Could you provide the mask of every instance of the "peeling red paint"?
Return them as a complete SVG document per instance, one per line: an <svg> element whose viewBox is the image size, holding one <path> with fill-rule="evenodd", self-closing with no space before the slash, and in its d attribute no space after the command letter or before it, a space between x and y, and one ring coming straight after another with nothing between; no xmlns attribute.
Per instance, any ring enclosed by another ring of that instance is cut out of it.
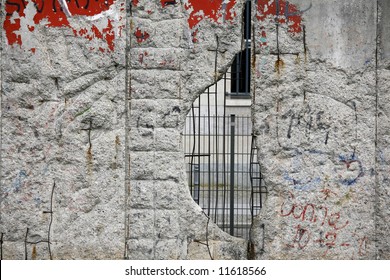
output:
<svg viewBox="0 0 390 280"><path fill-rule="evenodd" d="M32 0L31 1L36 9L36 13L34 14L33 21L36 25L45 22L46 27L66 27L71 28L75 36L80 36L90 40L97 38L106 42L107 47L110 51L114 51L114 42L115 36L113 28L112 21L108 19L107 27L100 30L94 25L88 29L84 27L78 30L72 27L61 7L58 1ZM17 44L22 46L23 42L19 33L21 29L21 18L26 17L25 13L25 9L29 2L24 0L8 0L5 6L6 15L3 26L5 30L7 39L9 45L13 45ZM114 0L71 0L66 1L69 10L72 16L94 16L110 9L114 2ZM28 25L28 30L31 32L35 30L35 27Z"/></svg>
<svg viewBox="0 0 390 280"><path fill-rule="evenodd" d="M17 1L13 0L11 1L7 1L5 5L5 9L6 15L3 25L3 27L6 31L6 35L9 45L16 44L22 45L21 37L20 35L15 33L14 31L20 30L21 26L20 22L20 18L19 18L15 18L12 22L11 17L14 13L18 13L20 17L24 17L25 15L24 11L26 6L26 5L25 1Z"/></svg>
<svg viewBox="0 0 390 280"><path fill-rule="evenodd" d="M200 22L205 19L218 23L221 19L224 21L232 21L236 17L236 13L233 10L236 4L236 0L230 0L227 4L225 0L210 0L206 1L192 0L188 0L188 4L185 5L186 10L191 11L188 20L189 27L193 32L193 36L197 33L197 27ZM194 37L193 38L193 42L197 42L197 39Z"/></svg>
<svg viewBox="0 0 390 280"><path fill-rule="evenodd" d="M195 43L199 42L198 41L197 37L196 39L197 34L199 31L200 30L196 29L191 33L192 38L192 42Z"/></svg>
<svg viewBox="0 0 390 280"><path fill-rule="evenodd" d="M267 17L278 18L276 19L280 24L287 23L288 27L289 27L288 31L292 33L298 33L302 31L302 12L294 5L284 0L275 1L263 0L258 0L257 5L257 13L256 18L260 21L264 21Z"/></svg>
<svg viewBox="0 0 390 280"><path fill-rule="evenodd" d="M206 18L212 20L210 21L218 22L221 18L225 20L233 20L236 15L232 10L236 3L236 0L232 0L227 3L226 6L223 5L225 1L223 0L212 0L206 1L192 0L188 0L189 5L185 5L186 9L191 11L188 21L190 29L192 29L200 22Z"/></svg>
<svg viewBox="0 0 390 280"><path fill-rule="evenodd" d="M147 40L150 36L148 32L144 31L143 31L140 29L138 27L134 33L135 37L136 36L138 44L139 43L141 43Z"/></svg>
<svg viewBox="0 0 390 280"><path fill-rule="evenodd" d="M272 0L258 0L257 4L257 8L256 19L261 22L264 21L268 18L280 24L287 24L288 28L288 32L295 34L301 33L303 29L302 24L302 17L303 11L298 10L297 6L292 4L285 0L278 0L280 1ZM263 26L260 26L261 30L259 46L263 47L267 46L267 35L265 30ZM308 9L311 9L311 4L310 6Z"/></svg>

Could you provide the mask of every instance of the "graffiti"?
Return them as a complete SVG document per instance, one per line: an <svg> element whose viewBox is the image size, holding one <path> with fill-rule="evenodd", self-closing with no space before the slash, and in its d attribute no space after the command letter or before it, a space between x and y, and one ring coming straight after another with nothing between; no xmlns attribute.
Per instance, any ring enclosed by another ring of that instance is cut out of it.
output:
<svg viewBox="0 0 390 280"><path fill-rule="evenodd" d="M27 180L26 180L29 175L25 170L20 170L18 174L17 174L10 187L9 187L5 189L4 190L1 195L1 200L5 199L10 193L20 193L22 188L26 186L26 184L28 184Z"/></svg>
<svg viewBox="0 0 390 280"><path fill-rule="evenodd" d="M293 248L303 249L310 243L319 244L320 247L325 249L323 256L325 256L329 251L337 246L346 247L350 246L350 243L344 242L338 242L337 237L339 231L345 228L349 225L349 221L343 220L340 212L333 212L329 210L329 208L323 205L318 205L310 203L303 204L295 202L295 197L290 191L287 198L281 204L279 216L287 218L288 217L300 223L294 227L295 231L294 236L291 243L285 245L288 247ZM313 238L311 227L322 227L327 232L321 231L318 239Z"/></svg>
<svg viewBox="0 0 390 280"><path fill-rule="evenodd" d="M337 194L329 189L328 188L324 188L324 189L320 191L320 192L324 194L324 195L323 199L326 200L333 194L337 196Z"/></svg>
<svg viewBox="0 0 390 280"><path fill-rule="evenodd" d="M358 180L359 178L364 176L364 174L363 167L361 162L354 153L351 155L346 155L348 156L340 155L339 157L339 161L341 162L345 165L346 169L343 173L343 174L339 176L341 177L340 182L344 185L350 186L355 184Z"/></svg>
<svg viewBox="0 0 390 280"><path fill-rule="evenodd" d="M367 254L367 248L368 238L365 236L361 238L358 238L359 250L358 252L359 256L363 256Z"/></svg>
<svg viewBox="0 0 390 280"><path fill-rule="evenodd" d="M303 250L310 245L319 247L322 257L326 257L328 253L337 248L344 250L350 247L351 258L367 256L368 248L369 239L364 235L360 235L356 229L355 232L349 233L345 230L351 227L349 221L345 219L340 211L333 211L324 205L317 205L313 203L298 203L293 193L289 192L279 208L279 216L295 221L287 231L291 239L285 244L286 248ZM335 195L331 190L329 193ZM328 193L326 188L324 193Z"/></svg>
<svg viewBox="0 0 390 280"><path fill-rule="evenodd" d="M115 33L112 19L107 19L106 27L99 27L93 24L90 28L73 28L68 19L71 16L81 16L92 17L108 11L113 6L114 0L61 0L62 2L55 0L33 0L29 1L23 0L7 0L5 7L6 15L3 26L6 33L7 40L9 45L23 45L21 32L22 28L22 19L32 17L27 14L33 12L32 21L27 24L27 30L32 33L35 29L34 24L37 25L44 22L47 27L66 27L71 28L75 36L83 37L89 40L96 38L106 43L107 48L100 48L101 51L114 51L114 45ZM33 48L30 50L34 53L37 49ZM95 18L89 18L90 21Z"/></svg>
<svg viewBox="0 0 390 280"><path fill-rule="evenodd" d="M289 191L289 199L283 202L281 206L280 213L281 217L288 217L290 216L297 220L303 221L307 221L312 223L316 223L322 226L326 225L330 227L335 230L339 230L344 228L348 225L348 221L344 222L340 222L341 216L339 212L334 213L330 213L327 207L323 206L317 206L313 204L309 203L304 205L297 203L291 203L295 198L293 194ZM290 201L291 205L288 211L285 210L285 205Z"/></svg>
<svg viewBox="0 0 390 280"><path fill-rule="evenodd" d="M15 192L19 192L22 186L23 186L23 182L27 177L28 176L25 170L21 170L17 176L12 184L12 188L14 191Z"/></svg>
<svg viewBox="0 0 390 280"><path fill-rule="evenodd" d="M297 244L299 249L304 249L307 245L310 240L311 236L311 234L308 230L301 227L301 225L298 225L296 228L296 232L294 237L293 240L293 245L288 244L288 247L290 247L294 248L294 245Z"/></svg>
<svg viewBox="0 0 390 280"><path fill-rule="evenodd" d="M286 169L284 171L283 179L296 190L304 190L304 191L316 189L318 188L328 180L323 178L325 172L324 167L329 160L327 154L319 150L309 149L311 150L305 150L295 149L293 152L293 157L291 160L290 166ZM308 163L310 163L311 167L307 168Z"/></svg>
<svg viewBox="0 0 390 280"><path fill-rule="evenodd" d="M321 178L320 177L312 178L301 179L295 178L287 173L288 172L285 172L284 177L285 180L289 182L291 182L294 187L294 189L301 190L305 190L314 189L319 186L321 182Z"/></svg>
<svg viewBox="0 0 390 280"><path fill-rule="evenodd" d="M294 128L303 129L306 135L313 131L317 130L325 134L324 138L325 138L324 142L328 143L329 137L329 131L331 127L330 123L331 119L330 115L325 114L325 111L321 110L314 110L308 105L296 112L290 110L281 117L284 119L289 120L288 130L286 135L288 139L292 139Z"/></svg>

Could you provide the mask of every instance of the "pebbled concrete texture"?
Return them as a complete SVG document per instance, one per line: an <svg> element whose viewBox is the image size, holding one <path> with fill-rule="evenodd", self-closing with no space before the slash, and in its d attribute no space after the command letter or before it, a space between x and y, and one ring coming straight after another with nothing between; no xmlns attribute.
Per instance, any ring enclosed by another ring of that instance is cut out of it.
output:
<svg viewBox="0 0 390 280"><path fill-rule="evenodd" d="M388 105L390 96L390 35L389 30L390 24L390 20L388 16L390 12L390 2L381 0L378 7L380 23L379 28L379 47L378 52L377 79L378 105L377 114L377 145L376 156L378 177L376 182L377 186L376 206L377 220L377 242L378 254L380 258L390 259L390 241L388 235L390 228L389 214L390 194L388 181L389 165L388 159L389 151L389 109Z"/></svg>
<svg viewBox="0 0 390 280"><path fill-rule="evenodd" d="M37 8L29 0L25 6L20 0L2 6L2 58L1 203L2 256L6 259L118 259L122 258L143 259L187 259L201 251L208 257L237 259L246 257L246 242L227 235L210 222L191 198L186 183L180 133L192 100L224 72L240 47L240 24L242 1L232 1L227 5L219 1L201 11L197 1L96 1L88 7L76 5L75 1L67 2L71 16L65 15L58 3L39 2ZM202 244L202 249L197 248L193 243Z"/></svg>
<svg viewBox="0 0 390 280"><path fill-rule="evenodd" d="M77 6L75 1L67 2L71 16L65 15L58 3L49 1L38 11L33 2L12 0L13 5L1 3L1 144L0 157L1 195L0 210L1 254L3 259L339 259L390 259L389 204L388 98L390 83L389 3L384 0L375 1L351 0L347 2L311 0L274 1L258 0L252 2L252 115L262 169L269 192L265 206L254 222L251 242L230 236L212 223L190 196L186 178L181 139L185 116L198 95L221 77L241 48L241 20L244 0L186 1L142 0L94 1L89 8Z"/></svg>
<svg viewBox="0 0 390 280"><path fill-rule="evenodd" d="M131 30L144 36L131 37L130 65L129 130L130 181L128 191L127 216L128 220L127 245L126 257L132 259L190 259L194 258L233 259L246 259L246 241L229 236L211 223L189 194L184 167L184 159L181 143L181 134L186 116L194 99L207 87L219 79L240 49L242 1L232 1L226 6L220 1L199 4L198 1L184 1L169 5L162 5L158 2L140 1L132 7Z"/></svg>
<svg viewBox="0 0 390 280"><path fill-rule="evenodd" d="M378 83L381 71L377 66L377 53L379 45L377 39L378 9L376 1L349 1L345 2L301 1L297 5L298 10L309 9L300 14L302 18L301 29L292 30L285 22L277 22L272 18L254 18L254 29L280 35L275 37L267 36L267 40L255 40L252 47L256 49L254 70L257 75L253 80L254 106L253 114L260 153L259 158L269 190L269 195L265 207L255 223L253 240L257 258L270 259L363 259L388 258L383 252L384 246L376 240L382 239L384 243L388 242L382 234L389 231L378 207L388 205L387 186L378 180L381 176L376 156L382 137L377 112L381 93L387 94ZM258 10L268 5L268 1L258 1ZM387 41L382 37L384 51Z"/></svg>
<svg viewBox="0 0 390 280"><path fill-rule="evenodd" d="M54 259L76 259L89 258L112 259L123 257L124 237L124 202L125 106L125 38L116 38L116 51L110 53L93 50L100 42L75 36L69 27L49 27L43 24L30 24L35 27L34 32L21 31L22 45L9 45L9 37L4 28L2 32L2 96L1 231L3 235L3 257L13 259L27 258ZM94 21L79 17L77 24L87 28L107 22L107 18ZM35 12L29 1L24 20L32 17ZM29 49L34 42L35 52ZM118 10L123 2L116 2ZM124 18L115 24L124 24Z"/></svg>

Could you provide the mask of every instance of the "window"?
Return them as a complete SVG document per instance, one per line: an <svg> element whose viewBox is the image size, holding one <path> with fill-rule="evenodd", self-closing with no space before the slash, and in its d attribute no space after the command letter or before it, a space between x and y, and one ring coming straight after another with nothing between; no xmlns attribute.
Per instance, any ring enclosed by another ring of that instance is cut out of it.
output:
<svg viewBox="0 0 390 280"><path fill-rule="evenodd" d="M251 1L247 0L246 3L243 16L243 27L244 33L243 37L245 48L243 51L236 55L231 68L231 89L230 96L238 98L248 98L250 94L250 61L251 27Z"/></svg>

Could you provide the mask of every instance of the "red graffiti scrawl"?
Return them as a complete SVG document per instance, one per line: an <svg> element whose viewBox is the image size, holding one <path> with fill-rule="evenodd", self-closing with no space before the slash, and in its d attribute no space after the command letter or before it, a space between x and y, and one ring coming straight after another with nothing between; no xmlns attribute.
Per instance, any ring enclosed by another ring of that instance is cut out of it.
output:
<svg viewBox="0 0 390 280"><path fill-rule="evenodd" d="M100 51L114 51L114 45L115 33L112 19L108 19L105 27L97 26L93 24L88 24L88 27L73 27L69 21L69 17L76 16L81 16L90 17L90 22L93 18L92 17L108 11L113 6L114 0L7 0L5 6L6 15L3 26L9 46L17 44L21 46L23 45L21 33L22 33L22 22L27 22L27 9L34 14L28 16L29 20L32 16L32 22L28 22L27 30L32 33L35 29L34 25L42 23L49 27L67 27L71 28L75 36L83 37L91 41L96 38L104 42L106 47L100 47ZM119 29L124 28L119 26ZM66 5L67 7L61 6Z"/></svg>
<svg viewBox="0 0 390 280"><path fill-rule="evenodd" d="M186 10L188 10L190 14L188 20L189 28L192 30L193 42L197 42L195 36L198 32L197 27L200 22L205 19L218 23L220 22L231 21L236 17L236 13L233 10L236 4L236 0L209 0L205 1L193 0L187 0L188 3L185 6Z"/></svg>

